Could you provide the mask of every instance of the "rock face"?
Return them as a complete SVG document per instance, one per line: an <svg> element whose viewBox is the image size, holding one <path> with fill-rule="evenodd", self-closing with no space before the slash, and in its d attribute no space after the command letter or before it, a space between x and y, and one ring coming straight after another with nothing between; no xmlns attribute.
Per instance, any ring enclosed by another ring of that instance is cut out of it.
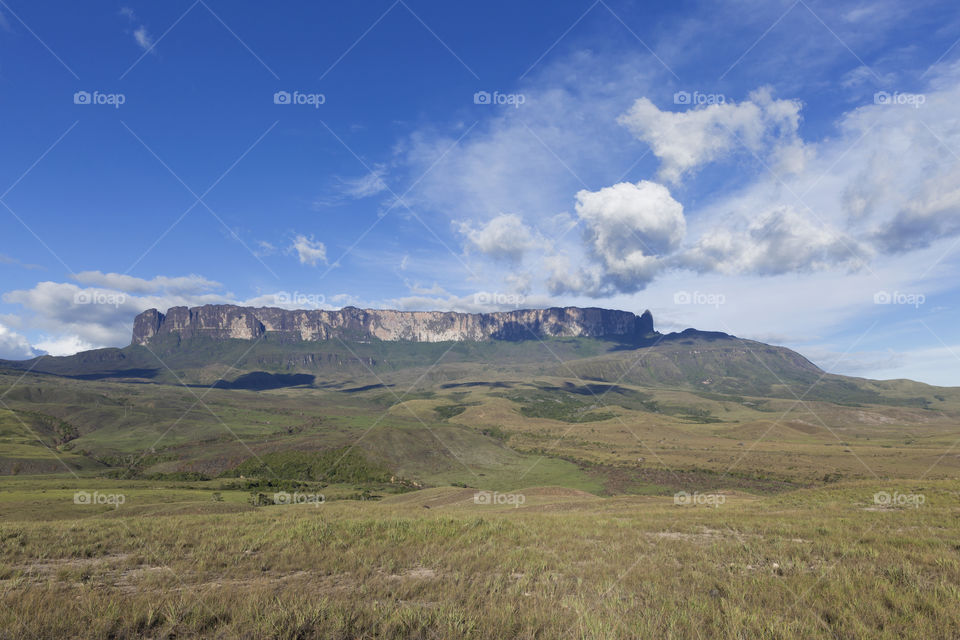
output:
<svg viewBox="0 0 960 640"><path fill-rule="evenodd" d="M576 307L520 310L479 314L382 310L366 310L350 307L337 310L289 310L265 307L258 308L229 305L208 305L199 307L173 307L165 314L153 309L141 313L135 318L132 344L145 344L156 338L173 335L183 339L202 337L217 339L256 339L271 332L289 340L320 341L331 339L430 342L457 341L520 340L553 337L611 337L640 338L653 333L653 320L649 310L638 316L632 312Z"/></svg>

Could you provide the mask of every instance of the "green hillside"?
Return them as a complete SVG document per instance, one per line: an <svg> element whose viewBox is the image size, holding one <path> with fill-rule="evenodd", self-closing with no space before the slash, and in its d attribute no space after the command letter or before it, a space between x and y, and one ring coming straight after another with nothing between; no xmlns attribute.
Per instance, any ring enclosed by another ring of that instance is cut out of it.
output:
<svg viewBox="0 0 960 640"><path fill-rule="evenodd" d="M761 492L843 477L863 477L931 465L957 432L960 392L906 381L873 381L826 374L794 351L720 334L688 330L635 344L582 338L480 343L293 342L269 336L259 342L201 339L92 351L65 358L46 357L0 370L0 390L6 410L0 417L0 473L76 471L138 477L176 474L277 476L269 461L291 450L323 461L330 451L348 451L389 475L420 486L455 484L503 489L535 480L602 493L662 493L702 481ZM940 461L936 473L955 473L956 457ZM383 486L373 479L357 485Z"/></svg>

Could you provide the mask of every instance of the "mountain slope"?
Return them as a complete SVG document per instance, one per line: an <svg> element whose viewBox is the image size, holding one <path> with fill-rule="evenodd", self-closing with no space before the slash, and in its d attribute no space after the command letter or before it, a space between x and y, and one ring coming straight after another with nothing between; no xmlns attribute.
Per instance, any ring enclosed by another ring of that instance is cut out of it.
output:
<svg viewBox="0 0 960 640"><path fill-rule="evenodd" d="M121 349L100 349L69 356L0 363L0 393L7 413L0 415L0 473L59 472L68 469L130 474L183 473L219 474L264 455L291 451L322 452L348 446L399 477L426 484L453 482L501 489L532 480L611 492L657 492L707 481L761 491L843 475L897 474L938 465L938 473L960 473L960 458L942 454L956 439L960 410L960 390L939 388L908 381L873 381L828 374L794 351L724 334L692 330L663 335L652 330L640 335L633 331L592 336L570 335L584 316L566 309L562 316L576 320L545 337L530 330L528 339L382 340L363 333L308 341L283 331L264 331L254 339L228 338L214 325L207 331L166 332Z"/></svg>

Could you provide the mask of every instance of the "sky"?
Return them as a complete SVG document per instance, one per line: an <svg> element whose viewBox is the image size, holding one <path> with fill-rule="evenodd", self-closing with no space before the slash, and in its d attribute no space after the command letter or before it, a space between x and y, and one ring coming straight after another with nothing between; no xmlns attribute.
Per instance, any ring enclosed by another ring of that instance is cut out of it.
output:
<svg viewBox="0 0 960 640"><path fill-rule="evenodd" d="M882 379L909 378L939 385L960 385L960 40L960 7L951 2L722 0L651 2L623 0L459 3L393 0L346 3L290 1L277 8L238 0L97 3L0 1L0 358L19 359L129 344L133 318L144 309L222 303L293 308L377 308L485 311L568 305L651 311L661 332L693 327L789 346L830 372Z"/></svg>

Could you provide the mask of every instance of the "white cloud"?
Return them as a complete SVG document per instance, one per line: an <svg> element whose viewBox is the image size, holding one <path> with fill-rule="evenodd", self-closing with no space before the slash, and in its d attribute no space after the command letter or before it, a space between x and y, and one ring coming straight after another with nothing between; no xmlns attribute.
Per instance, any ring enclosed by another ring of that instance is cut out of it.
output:
<svg viewBox="0 0 960 640"><path fill-rule="evenodd" d="M52 356L63 356L70 355L95 348L95 346L76 335L67 335L56 337L47 337L37 342L35 346Z"/></svg>
<svg viewBox="0 0 960 640"><path fill-rule="evenodd" d="M598 296L601 278L601 271L594 265L583 265L578 268L574 267L574 260L565 251L543 258L543 268L547 275L546 287L552 295L575 294Z"/></svg>
<svg viewBox="0 0 960 640"><path fill-rule="evenodd" d="M370 172L363 176L357 178L341 179L341 188L343 193L351 198L360 199L372 196L386 191L389 188L383 178L386 173L386 168L382 166L377 166Z"/></svg>
<svg viewBox="0 0 960 640"><path fill-rule="evenodd" d="M936 239L956 235L960 230L960 164L952 163L951 167L927 178L916 191L912 199L905 202L902 209L894 214L884 226L876 229L873 238L882 250L893 253L908 251L927 246ZM882 187L884 192L889 191L887 187ZM880 194L875 194L874 199L878 199Z"/></svg>
<svg viewBox="0 0 960 640"><path fill-rule="evenodd" d="M16 258L4 254L0 254L0 264L4 264L15 265L28 270L37 270L44 269L40 265L25 263Z"/></svg>
<svg viewBox="0 0 960 640"><path fill-rule="evenodd" d="M864 265L872 255L871 248L816 220L812 214L801 215L790 206L780 206L755 218L742 229L718 227L704 234L691 249L678 256L675 264L702 272L715 271L728 275L741 274L776 275L785 273L824 270L839 266L858 268Z"/></svg>
<svg viewBox="0 0 960 640"><path fill-rule="evenodd" d="M655 86L653 79L657 73L640 54L625 55L612 62L608 57L581 50L548 66L539 68L536 77L517 89L527 100L520 108L487 109L478 125L470 126L479 116L474 110L447 132L438 132L433 126L419 129L396 145L397 163L407 170L410 182L416 185L404 198L412 207L421 207L456 219L489 220L506 211L520 216L530 224L536 218L555 215L569 205L570 195L585 184L605 184L613 170L617 175L629 169L643 150L640 144L624 138L622 129L614 123L638 91ZM532 224L546 234L547 228Z"/></svg>
<svg viewBox="0 0 960 640"><path fill-rule="evenodd" d="M726 102L678 112L662 111L647 98L637 99L629 110L618 118L618 122L626 127L639 139L649 144L653 152L661 161L660 177L675 184L684 176L706 163L716 161L744 147L755 154L773 155L783 148L796 147L801 105L797 100L774 100L769 89L761 88L751 93L748 101L740 103ZM795 148L791 153L795 163L798 153Z"/></svg>
<svg viewBox="0 0 960 640"><path fill-rule="evenodd" d="M529 296L500 292L477 291L476 293L461 296L451 295L416 295L388 299L372 306L382 308L415 311L452 311L466 313L477 313L514 310L520 308L542 308L554 306L554 301L547 296Z"/></svg>
<svg viewBox="0 0 960 640"><path fill-rule="evenodd" d="M314 240L312 236L308 237L302 234L296 236L289 250L295 251L301 264L315 266L320 262L326 263L326 247L322 242Z"/></svg>
<svg viewBox="0 0 960 640"><path fill-rule="evenodd" d="M164 311L173 306L193 306L229 302L230 298L214 290L221 287L220 283L195 275L180 277L157 276L148 280L123 274L88 271L71 276L82 285L47 281L38 283L32 289L8 291L1 298L6 302L20 305L32 315L25 324L47 334L34 346L53 355L64 355L85 349L128 344L132 327L133 317L148 308L157 308Z"/></svg>
<svg viewBox="0 0 960 640"><path fill-rule="evenodd" d="M222 287L220 283L195 275L180 277L157 276L151 279L145 279L118 273L103 273L99 271L86 271L72 275L72 279L81 284L93 287L100 287L134 293L153 293L164 291L174 294L196 294L210 291Z"/></svg>
<svg viewBox="0 0 960 640"><path fill-rule="evenodd" d="M0 359L18 360L31 358L39 355L31 346L27 338L11 330L0 323Z"/></svg>
<svg viewBox="0 0 960 640"><path fill-rule="evenodd" d="M258 257L262 257L266 256L271 255L276 252L276 246L269 242L260 240L256 243L257 248L253 251Z"/></svg>
<svg viewBox="0 0 960 640"><path fill-rule="evenodd" d="M520 262L527 251L543 244L542 239L537 238L533 230L524 223L520 216L513 214L501 214L475 229L470 223L460 223L460 230L466 237L469 248L491 257L505 259L515 262Z"/></svg>
<svg viewBox="0 0 960 640"><path fill-rule="evenodd" d="M655 277L662 266L662 258L676 250L684 239L686 228L682 205L674 199L663 185L642 180L638 184L620 183L593 192L582 190L576 194L575 210L585 227L584 238L590 258L600 266L600 270L581 269L577 276L564 275L564 258L554 258L550 265L554 290L587 293L601 295L617 291L630 293L641 290Z"/></svg>
<svg viewBox="0 0 960 640"><path fill-rule="evenodd" d="M412 293L416 295L437 296L449 296L450 294L442 287L436 283L429 287L424 286L418 283L414 282L405 281L405 284L410 291Z"/></svg>
<svg viewBox="0 0 960 640"><path fill-rule="evenodd" d="M151 50L154 45L154 42L152 38L148 33L145 26L141 25L132 33L137 44L146 51Z"/></svg>
<svg viewBox="0 0 960 640"><path fill-rule="evenodd" d="M771 274L833 268L876 268L876 258L924 250L940 238L956 237L960 232L960 161L953 150L960 149L960 132L955 125L956 104L960 101L960 63L936 69L921 104L868 104L844 113L837 123L838 134L816 143L803 144L803 168L790 176L762 171L737 191L706 200L699 208L688 210L693 244L675 263L703 272L715 267L722 273L748 273Z"/></svg>
<svg viewBox="0 0 960 640"><path fill-rule="evenodd" d="M644 180L636 184L620 183L593 192L582 190L576 194L576 212L589 228L589 239L595 251L606 258L623 259L639 250L649 256L660 256L670 253L678 247L684 238L686 227L682 205L673 198L667 188L659 184Z"/></svg>
<svg viewBox="0 0 960 640"><path fill-rule="evenodd" d="M73 283L41 282L30 289L8 291L2 295L3 301L21 306L26 313L0 317L5 324L43 333L36 341L35 347L54 355L68 355L77 351L110 346L117 347L129 344L135 315L153 307L163 312L174 306L196 307L211 304L233 304L241 306L265 306L292 309L335 308L350 301L345 296L309 291L279 291L239 300L232 293L210 290L221 285L200 276L172 277L163 276L147 279L95 272L77 274L78 280L117 287L82 287ZM24 357L32 356L26 337L14 333L0 324L0 353L9 352Z"/></svg>

